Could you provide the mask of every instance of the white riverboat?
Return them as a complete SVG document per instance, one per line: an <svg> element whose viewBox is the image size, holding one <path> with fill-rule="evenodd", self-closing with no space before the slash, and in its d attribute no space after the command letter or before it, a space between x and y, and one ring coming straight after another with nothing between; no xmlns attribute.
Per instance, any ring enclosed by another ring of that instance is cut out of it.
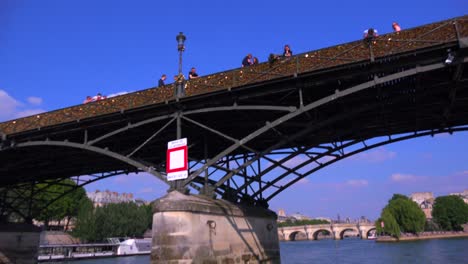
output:
<svg viewBox="0 0 468 264"><path fill-rule="evenodd" d="M122 241L117 249L117 255L133 255L146 254L150 254L151 250L152 241L151 238L147 238L143 239L128 239L124 241Z"/></svg>
<svg viewBox="0 0 468 264"><path fill-rule="evenodd" d="M44 245L39 246L39 252L38 261L41 262L56 261L60 260L104 258L137 255L151 254L151 238L141 239L120 239L109 239L109 243L81 244Z"/></svg>

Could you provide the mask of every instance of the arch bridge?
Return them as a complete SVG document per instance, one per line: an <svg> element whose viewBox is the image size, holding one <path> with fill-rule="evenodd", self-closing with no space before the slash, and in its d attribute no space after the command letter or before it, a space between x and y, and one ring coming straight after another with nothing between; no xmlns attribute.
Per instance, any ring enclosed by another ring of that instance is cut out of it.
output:
<svg viewBox="0 0 468 264"><path fill-rule="evenodd" d="M219 73L188 81L185 97L174 96L174 84L159 88L153 88L89 104L76 106L0 123L0 187L95 174L92 180L120 173L148 172L165 182L166 142L183 137L189 138L190 176L178 185L197 193L216 195L227 200L266 206L271 199L299 180L335 162L363 151L398 141L441 133L451 133L466 130L468 124L466 55L467 51L468 24L466 16L378 37L371 42L362 40L297 55L292 58ZM455 58L449 63L444 63L449 55Z"/></svg>
<svg viewBox="0 0 468 264"><path fill-rule="evenodd" d="M222 72L187 81L184 96L175 95L176 84L144 90L84 105L80 105L0 123L0 215L16 210L21 199L33 200L34 192L29 191L35 183L47 181L59 184L64 179L73 178L81 185L117 174L139 172L147 172L167 183L165 170L167 142L181 138L188 138L189 178L171 183L171 189L220 198L233 203L267 208L269 201L298 181L338 161L367 150L400 141L442 133L468 131L468 73L466 69L468 40L468 15L377 37L371 40L360 40L300 54L292 57ZM12 198L8 195L13 186L16 192Z"/></svg>
<svg viewBox="0 0 468 264"><path fill-rule="evenodd" d="M308 240L318 240L320 235L324 230L331 234L331 237L336 240L340 240L344 238L345 232L349 231L353 231L357 233L361 239L367 239L371 231L376 230L375 224L369 223L335 223L333 224L309 225L300 226L282 227L278 227L278 235L280 240L285 241L295 241L297 236L301 236Z"/></svg>

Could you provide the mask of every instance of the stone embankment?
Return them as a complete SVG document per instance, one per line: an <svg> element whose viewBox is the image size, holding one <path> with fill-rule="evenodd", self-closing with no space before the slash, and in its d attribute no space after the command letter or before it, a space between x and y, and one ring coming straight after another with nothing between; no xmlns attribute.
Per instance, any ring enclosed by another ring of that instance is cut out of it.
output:
<svg viewBox="0 0 468 264"><path fill-rule="evenodd" d="M403 235L399 238L395 238L390 236L380 236L375 240L378 242L389 242L410 241L419 240L436 239L451 238L455 238L468 237L468 232L462 232L464 231L455 232L442 231L438 232L423 232L416 235L414 234L401 234Z"/></svg>

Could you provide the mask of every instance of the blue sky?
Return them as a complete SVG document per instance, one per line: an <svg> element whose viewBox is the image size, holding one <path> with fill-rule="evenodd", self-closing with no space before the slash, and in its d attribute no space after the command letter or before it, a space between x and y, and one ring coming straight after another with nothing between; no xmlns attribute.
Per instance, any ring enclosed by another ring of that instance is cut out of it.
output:
<svg viewBox="0 0 468 264"><path fill-rule="evenodd" d="M107 95L135 91L155 86L161 74L173 75L177 73L178 59L175 37L181 30L187 37L183 66L185 75L193 65L201 76L238 67L248 52L265 62L269 53L281 53L284 44L289 44L295 54L358 39L366 28L374 27L381 33L391 32L391 22L397 21L403 29L467 14L468 7L463 0L420 1L319 1L300 0L280 1L154 1L82 0L78 1L42 0L1 0L0 5L0 121L80 104L87 95L94 95L100 92ZM375 218L394 192L408 194L419 191L432 191L436 196L468 189L468 165L464 147L468 145L468 133L459 133L411 140L375 149L335 164L310 176L276 197L270 204L273 211L283 207L287 213L300 212L311 216L346 217L358 217L362 215ZM87 190L104 189L122 192L133 192L138 197L150 200L158 198L165 193L166 187L148 174L119 176L87 186Z"/></svg>

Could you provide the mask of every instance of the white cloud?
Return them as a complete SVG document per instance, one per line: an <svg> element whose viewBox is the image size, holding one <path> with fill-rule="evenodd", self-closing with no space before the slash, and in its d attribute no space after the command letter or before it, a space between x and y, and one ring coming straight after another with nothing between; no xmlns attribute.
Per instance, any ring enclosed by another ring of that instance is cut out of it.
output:
<svg viewBox="0 0 468 264"><path fill-rule="evenodd" d="M153 188L149 187L141 189L138 191L138 194L145 193L150 193L154 192Z"/></svg>
<svg viewBox="0 0 468 264"><path fill-rule="evenodd" d="M0 122L22 117L33 115L47 111L36 107L42 103L42 98L36 97L27 97L27 103L23 103L9 95L6 91L0 89Z"/></svg>
<svg viewBox="0 0 468 264"><path fill-rule="evenodd" d="M374 150L370 151L363 152L349 158L353 160L365 161L373 163L377 163L392 159L396 157L396 153L392 151L389 151L384 148L381 147Z"/></svg>
<svg viewBox="0 0 468 264"><path fill-rule="evenodd" d="M325 156L317 160L318 162L324 164L322 163L327 163L335 159L337 159L333 156Z"/></svg>
<svg viewBox="0 0 468 264"><path fill-rule="evenodd" d="M444 132L446 133L439 133L434 135L434 138L447 138L453 135L449 134L451 133Z"/></svg>
<svg viewBox="0 0 468 264"><path fill-rule="evenodd" d="M300 156L296 156L289 160L283 163L284 166L288 168L293 168L309 160L310 159L304 156L298 155Z"/></svg>
<svg viewBox="0 0 468 264"><path fill-rule="evenodd" d="M396 173L394 175L393 173L390 177L393 182L413 182L419 179L421 177L410 174L406 174Z"/></svg>
<svg viewBox="0 0 468 264"><path fill-rule="evenodd" d="M46 110L40 109L25 109L27 110L20 111L14 114L13 118L19 118L34 115L41 113L46 112Z"/></svg>
<svg viewBox="0 0 468 264"><path fill-rule="evenodd" d="M12 118L16 110L20 105L21 107L21 103L16 100L3 90L0 90L0 119L7 119Z"/></svg>
<svg viewBox="0 0 468 264"><path fill-rule="evenodd" d="M308 164L301 167L302 172L303 171L307 171L318 166L318 164L314 162L310 162L311 160L311 158L305 155L299 155L283 163L283 167L284 166L291 169L303 164L307 162L309 162ZM316 161L323 164L335 159L334 157L330 156L325 156L321 158Z"/></svg>
<svg viewBox="0 0 468 264"><path fill-rule="evenodd" d="M28 97L27 100L31 105L35 105L37 106L42 104L43 100L42 98L38 97L30 96L32 97Z"/></svg>
<svg viewBox="0 0 468 264"><path fill-rule="evenodd" d="M115 176L114 177L113 181L116 183L121 184L123 184L127 183L131 180L130 179L131 176L130 176L126 174L123 174Z"/></svg>
<svg viewBox="0 0 468 264"><path fill-rule="evenodd" d="M348 185L354 187L361 187L368 186L368 181L363 179L352 179L354 180L349 180L345 183Z"/></svg>
<svg viewBox="0 0 468 264"><path fill-rule="evenodd" d="M296 183L301 184L308 184L310 181L306 178L304 178L300 180Z"/></svg>

